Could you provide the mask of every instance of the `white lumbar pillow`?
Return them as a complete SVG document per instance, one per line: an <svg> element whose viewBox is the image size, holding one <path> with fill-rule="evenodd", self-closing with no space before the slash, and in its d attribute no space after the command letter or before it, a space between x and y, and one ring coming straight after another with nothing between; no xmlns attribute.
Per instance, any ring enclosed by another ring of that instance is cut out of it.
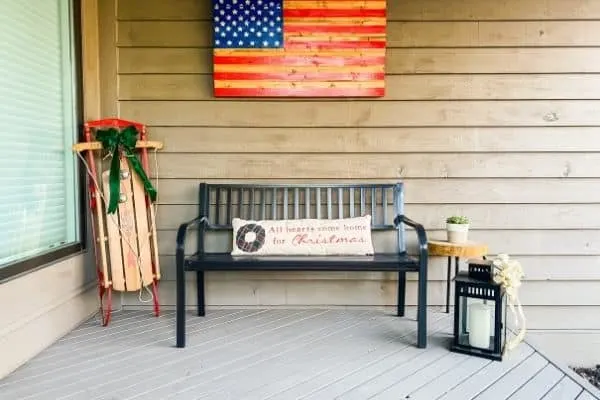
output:
<svg viewBox="0 0 600 400"><path fill-rule="evenodd" d="M334 219L305 219L283 220L266 220L256 221L233 218L232 222L233 230L233 246L232 255L374 255L371 233L371 215L361 217Z"/></svg>

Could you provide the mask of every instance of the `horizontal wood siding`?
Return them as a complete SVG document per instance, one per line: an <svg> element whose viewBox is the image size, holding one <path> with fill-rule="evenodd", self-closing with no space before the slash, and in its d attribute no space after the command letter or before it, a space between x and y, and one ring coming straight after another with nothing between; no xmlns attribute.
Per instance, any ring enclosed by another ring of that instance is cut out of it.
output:
<svg viewBox="0 0 600 400"><path fill-rule="evenodd" d="M106 0L113 3L113 36L104 36L117 52L106 49L104 104L115 104L121 116L149 124L151 137L165 142L165 148L157 155L159 203L158 220L160 253L164 271L163 302L169 306L173 300L175 230L179 223L195 216L199 181L339 181L406 182L407 215L424 223L431 237L444 237L444 217L455 212L472 217L472 238L488 242L492 254L506 252L522 260L527 277L522 296L524 303L546 311L559 304L563 316L570 307L600 306L600 298L594 288L600 278L600 36L600 2L593 0L499 1L469 0L424 0L388 1L388 47L386 59L386 97L377 99L213 99L210 1L184 0ZM353 305L386 305L394 303L393 275L370 273L277 274L259 273L213 273L209 277L208 298L212 306L310 304ZM431 259L430 303L442 304L444 297L445 259ZM226 250L230 244L229 237L210 238L209 244ZM538 315L534 327L566 327ZM415 303L414 276L410 276L409 304ZM138 304L135 297L126 297L126 304Z"/></svg>

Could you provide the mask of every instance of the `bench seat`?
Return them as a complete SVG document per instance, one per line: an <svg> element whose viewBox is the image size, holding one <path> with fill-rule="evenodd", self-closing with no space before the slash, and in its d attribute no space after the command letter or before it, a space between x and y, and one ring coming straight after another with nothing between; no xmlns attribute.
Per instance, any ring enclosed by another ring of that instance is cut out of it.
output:
<svg viewBox="0 0 600 400"><path fill-rule="evenodd" d="M205 253L191 256L185 259L185 267L189 270L266 270L281 271L290 270L323 271L390 271L394 272L403 271L419 271L419 259L406 254L390 253L378 253L372 256L345 256L341 255L317 256L233 256L229 253Z"/></svg>

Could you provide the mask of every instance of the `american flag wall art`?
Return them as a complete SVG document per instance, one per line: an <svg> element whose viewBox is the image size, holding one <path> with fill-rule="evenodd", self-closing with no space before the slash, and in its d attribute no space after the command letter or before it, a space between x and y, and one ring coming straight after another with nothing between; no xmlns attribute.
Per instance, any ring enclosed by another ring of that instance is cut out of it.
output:
<svg viewBox="0 0 600 400"><path fill-rule="evenodd" d="M386 0L213 0L214 94L218 97L277 97L281 96L318 97L379 97L385 94Z"/></svg>

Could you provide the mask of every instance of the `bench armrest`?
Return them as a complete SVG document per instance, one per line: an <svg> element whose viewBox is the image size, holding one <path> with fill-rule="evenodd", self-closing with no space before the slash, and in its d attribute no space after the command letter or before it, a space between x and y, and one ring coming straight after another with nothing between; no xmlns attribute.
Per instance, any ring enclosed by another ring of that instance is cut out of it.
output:
<svg viewBox="0 0 600 400"><path fill-rule="evenodd" d="M419 251L419 259L421 265L426 265L427 261L428 253L427 237L425 229L422 225L410 219L404 215L399 215L394 219L394 223L397 227L401 222L415 229L417 234Z"/></svg>
<svg viewBox="0 0 600 400"><path fill-rule="evenodd" d="M181 224L178 229L176 243L176 250L178 257L179 255L183 256L185 253L185 240L188 229L193 226L199 224L203 224L207 223L207 217L198 217L192 220Z"/></svg>

